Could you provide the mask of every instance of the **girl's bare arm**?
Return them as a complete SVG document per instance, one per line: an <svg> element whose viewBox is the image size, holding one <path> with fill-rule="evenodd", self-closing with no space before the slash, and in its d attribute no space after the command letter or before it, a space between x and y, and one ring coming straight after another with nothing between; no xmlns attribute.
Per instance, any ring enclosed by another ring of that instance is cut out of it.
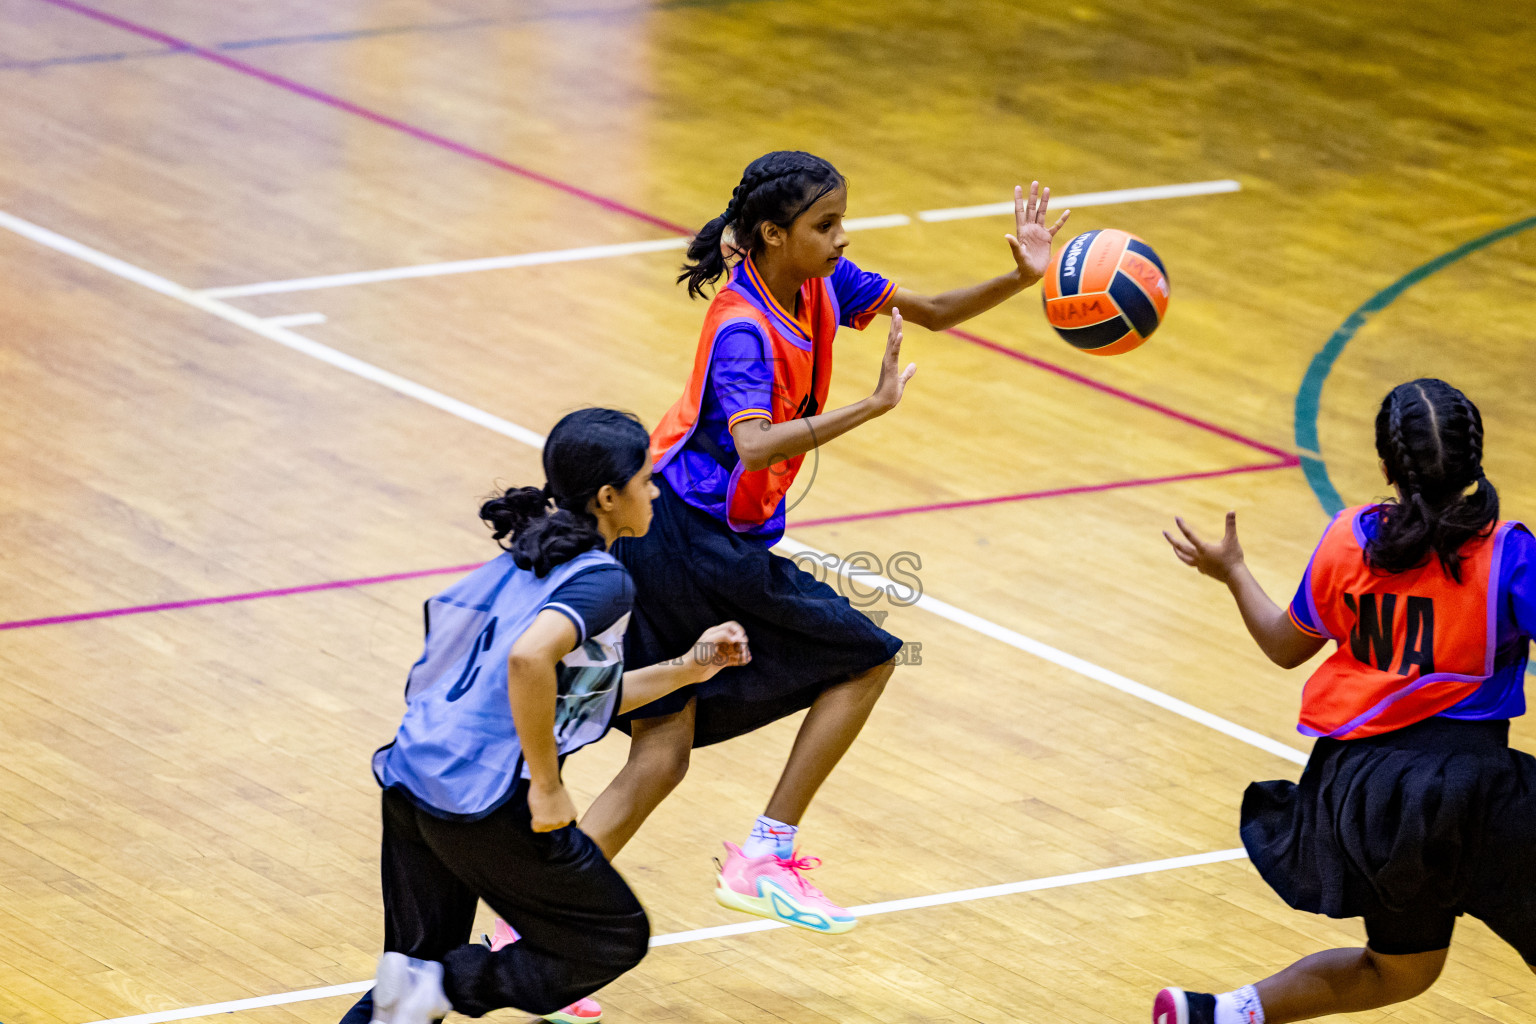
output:
<svg viewBox="0 0 1536 1024"><path fill-rule="evenodd" d="M1294 668L1306 662L1324 646L1327 641L1299 630L1287 613L1270 598L1247 567L1236 531L1236 512L1227 512L1224 538L1218 543L1209 543L1200 539L1179 516L1175 520L1183 538L1177 538L1164 530L1164 535L1180 560L1204 574L1228 585L1250 634L1264 653L1274 662L1284 668Z"/></svg>
<svg viewBox="0 0 1536 1024"><path fill-rule="evenodd" d="M730 430L737 452L747 471L761 470L815 448L896 407L903 395L905 387L916 371L915 363L900 370L899 362L904 314L894 307L891 311L892 323L877 385L871 396L844 407L813 416L774 423L765 418L739 420Z"/></svg>
<svg viewBox="0 0 1536 1024"><path fill-rule="evenodd" d="M1033 181L1026 199L1022 185L1015 188L1016 233L1006 235L1016 263L1015 270L984 282L928 296L898 287L890 305L903 309L908 320L931 330L944 330L970 319L1038 283L1049 265L1052 241L1071 213L1067 210L1048 228L1044 221L1051 191Z"/></svg>

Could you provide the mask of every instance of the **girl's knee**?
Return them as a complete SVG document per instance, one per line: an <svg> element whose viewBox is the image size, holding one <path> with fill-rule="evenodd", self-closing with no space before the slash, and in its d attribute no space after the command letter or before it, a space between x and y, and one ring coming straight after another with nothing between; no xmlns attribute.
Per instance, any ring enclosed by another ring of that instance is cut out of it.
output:
<svg viewBox="0 0 1536 1024"><path fill-rule="evenodd" d="M633 914L627 915L620 926L613 931L601 960L614 979L631 970L641 962L649 951L651 932L649 920L643 909L637 906Z"/></svg>
<svg viewBox="0 0 1536 1024"><path fill-rule="evenodd" d="M663 786L669 791L681 783L689 768L692 747L691 742L658 742L653 739L643 743L633 743L630 752L629 763L658 785Z"/></svg>
<svg viewBox="0 0 1536 1024"><path fill-rule="evenodd" d="M648 953L650 947L651 931L647 916L642 911L639 915L639 919L631 932L631 941L625 961L628 965L625 970L632 969L640 963Z"/></svg>
<svg viewBox="0 0 1536 1024"><path fill-rule="evenodd" d="M1365 948L1364 961L1374 973L1393 1002L1411 999L1428 990L1440 975L1448 953L1447 949L1411 954L1389 955Z"/></svg>
<svg viewBox="0 0 1536 1024"><path fill-rule="evenodd" d="M895 659L874 667L854 679L872 689L877 696L882 692L895 670L896 664Z"/></svg>

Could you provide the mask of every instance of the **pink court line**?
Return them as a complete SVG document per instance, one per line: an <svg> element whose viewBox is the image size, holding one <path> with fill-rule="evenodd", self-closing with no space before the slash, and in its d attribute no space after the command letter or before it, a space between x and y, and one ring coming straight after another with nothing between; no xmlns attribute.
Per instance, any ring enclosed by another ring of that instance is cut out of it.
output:
<svg viewBox="0 0 1536 1024"><path fill-rule="evenodd" d="M304 84L193 43L72 0L40 0L54 6L65 9L168 46L172 46L216 64L436 146L558 190L601 207L688 237L694 234L690 229L589 191L513 163ZM959 329L950 329L949 333L971 343L1018 360L1278 458L1290 458L1289 453L1153 401L1139 397L1076 372Z"/></svg>
<svg viewBox="0 0 1536 1024"><path fill-rule="evenodd" d="M0 622L0 631L29 628L240 602L359 587L433 576L469 572L484 563L469 564L220 596L5 622ZM797 528L893 517L922 513L1187 481L1294 467L1301 461L1293 456L1283 454L1283 461L1217 470L1054 489L993 497L897 508L829 517L798 522Z"/></svg>
<svg viewBox="0 0 1536 1024"><path fill-rule="evenodd" d="M1098 492L1197 480L1296 467L1301 464L1299 458L1282 453L1282 461L1215 470L1077 486L1007 495L848 514L801 521L794 524L797 531L803 528L924 513Z"/></svg>
<svg viewBox="0 0 1536 1024"><path fill-rule="evenodd" d="M692 230L630 206L513 163L445 137L224 54L72 0L40 0L168 46L172 46L226 68L436 146L555 189L606 209L691 238ZM1289 453L1153 401L1139 397L1079 373L959 329L949 329L949 333L971 343L1018 360L1278 458L1290 458Z"/></svg>
<svg viewBox="0 0 1536 1024"><path fill-rule="evenodd" d="M482 563L414 571L378 576L336 581L228 595L169 602L0 623L0 631L79 622L92 620L232 603L380 584L438 575L467 572L479 567Z"/></svg>
<svg viewBox="0 0 1536 1024"><path fill-rule="evenodd" d="M968 342L1055 374L1077 383L1195 427L1287 461L1284 466L1298 465L1299 461L1294 455L1231 430L1179 411L1168 406L1136 395L1077 372L957 328L951 328L946 332ZM1271 468L1283 468L1279 465Z"/></svg>
<svg viewBox="0 0 1536 1024"><path fill-rule="evenodd" d="M71 0L40 0L54 6L65 9L145 38L181 49L191 54L242 74L253 77L294 94L326 105L449 151L514 174L615 212L669 231L691 236L691 230L617 201L519 165L293 80L188 41Z"/></svg>

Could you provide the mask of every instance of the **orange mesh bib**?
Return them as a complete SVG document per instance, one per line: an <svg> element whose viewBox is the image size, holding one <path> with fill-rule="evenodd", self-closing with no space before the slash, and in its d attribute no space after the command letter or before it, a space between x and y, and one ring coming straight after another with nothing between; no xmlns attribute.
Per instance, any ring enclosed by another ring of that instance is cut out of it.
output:
<svg viewBox="0 0 1536 1024"><path fill-rule="evenodd" d="M832 366L832 344L838 325L837 305L824 278L813 278L800 287L799 300L802 319L795 322L800 329L795 335L786 334L734 281L715 296L706 314L691 375L681 398L667 411L651 435L651 455L657 472L677 456L697 428L717 339L725 327L745 321L756 324L768 341L768 359L774 375L770 412L775 423L811 415L824 408ZM803 454L776 461L762 470L747 471L739 460L731 473L727 489L727 524L738 532L762 525L772 517L794 480L804 459ZM749 261L742 265L742 272L756 275Z"/></svg>
<svg viewBox="0 0 1536 1024"><path fill-rule="evenodd" d="M1375 506L1360 506L1341 513L1329 527L1317 550L1309 573L1310 594L1316 621L1340 646L1309 679L1304 689L1299 730L1308 735L1352 739L1389 732L1432 717L1462 701L1493 674L1497 624L1495 598L1498 554L1510 524L1500 522L1491 536L1474 539L1462 548L1461 583L1452 579L1434 556L1421 566L1401 573L1376 573L1365 563L1361 516Z"/></svg>

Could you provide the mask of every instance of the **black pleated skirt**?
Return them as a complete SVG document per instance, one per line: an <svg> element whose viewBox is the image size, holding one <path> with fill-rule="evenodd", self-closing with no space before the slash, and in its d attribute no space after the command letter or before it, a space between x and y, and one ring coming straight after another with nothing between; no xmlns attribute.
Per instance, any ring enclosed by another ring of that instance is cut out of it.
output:
<svg viewBox="0 0 1536 1024"><path fill-rule="evenodd" d="M705 684L680 690L614 721L626 733L631 721L681 711L691 697L698 697L694 746L703 746L747 733L809 706L823 690L893 659L903 642L878 626L829 585L754 539L732 532L728 526L682 500L659 475L655 479L662 494L653 504L654 518L645 537L619 539L611 551L630 571L635 587L635 600L624 649L626 668L639 668L688 653L704 629L730 619L740 622L747 634L753 660L748 665L723 669Z"/></svg>
<svg viewBox="0 0 1536 1024"><path fill-rule="evenodd" d="M1508 747L1508 721L1470 722L1433 718L1393 733L1357 740L1319 739L1299 783L1284 781L1255 782L1246 789L1241 812L1241 839L1260 874L1291 907L1337 918L1394 914L1438 908L1473 915L1490 922L1536 922L1536 758Z"/></svg>

